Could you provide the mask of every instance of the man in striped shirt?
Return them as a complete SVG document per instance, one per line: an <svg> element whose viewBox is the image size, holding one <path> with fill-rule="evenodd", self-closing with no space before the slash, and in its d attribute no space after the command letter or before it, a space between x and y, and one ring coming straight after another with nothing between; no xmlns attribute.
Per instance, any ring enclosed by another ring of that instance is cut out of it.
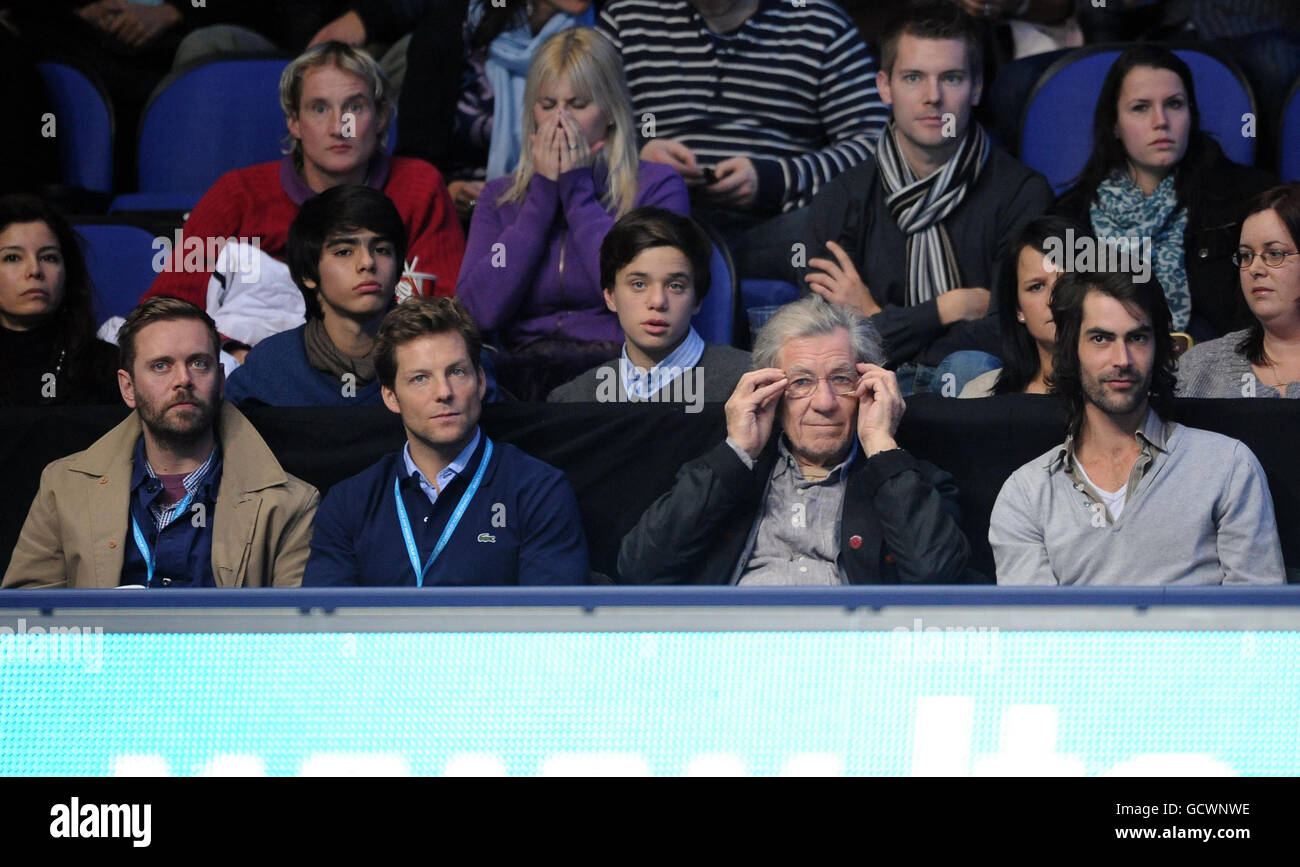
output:
<svg viewBox="0 0 1300 867"><path fill-rule="evenodd" d="M777 260L789 261L790 244L800 239L802 218L792 212L804 205L832 178L868 157L889 116L875 85L877 64L845 12L831 0L613 0L602 10L599 27L621 49L637 122L645 142L640 158L669 165L679 172L693 192L694 216L717 227L727 239L742 275L772 276L757 254L771 250Z"/></svg>

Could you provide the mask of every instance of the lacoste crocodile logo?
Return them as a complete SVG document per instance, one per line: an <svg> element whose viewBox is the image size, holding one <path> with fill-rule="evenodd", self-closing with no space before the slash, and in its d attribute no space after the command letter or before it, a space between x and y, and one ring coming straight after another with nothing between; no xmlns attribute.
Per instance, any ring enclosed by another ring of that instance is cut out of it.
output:
<svg viewBox="0 0 1300 867"><path fill-rule="evenodd" d="M477 541L481 543L495 543L496 539L494 535L485 532L478 534Z"/></svg>

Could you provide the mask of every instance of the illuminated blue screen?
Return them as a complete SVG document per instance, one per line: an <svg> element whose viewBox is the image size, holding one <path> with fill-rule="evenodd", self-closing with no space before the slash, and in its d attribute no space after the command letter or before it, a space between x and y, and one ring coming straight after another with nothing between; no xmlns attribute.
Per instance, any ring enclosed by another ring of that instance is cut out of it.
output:
<svg viewBox="0 0 1300 867"><path fill-rule="evenodd" d="M1300 774L1297 726L1300 715L1300 635L1292 632L1095 631L932 634L879 631L785 632L260 633L105 634L74 643L67 636L7 635L0 652L0 775L411 773L424 776L454 773L836 774L863 775L1045 773Z"/></svg>

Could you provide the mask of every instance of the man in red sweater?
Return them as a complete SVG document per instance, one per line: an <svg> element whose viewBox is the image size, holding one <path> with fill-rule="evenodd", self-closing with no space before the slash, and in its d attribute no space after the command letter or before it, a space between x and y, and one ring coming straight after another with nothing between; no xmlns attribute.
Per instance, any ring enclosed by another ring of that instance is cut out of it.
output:
<svg viewBox="0 0 1300 867"><path fill-rule="evenodd" d="M196 205L183 228L182 241L142 299L159 295L178 297L209 309L209 286L217 263L205 260L203 269L183 268L185 239L221 239L255 239L261 252L282 262L286 254L288 228L304 200L341 183L362 184L381 190L394 202L408 231L407 262L396 294L453 295L465 247L464 235L439 170L419 159L388 156L383 145L392 117L392 101L387 82L375 61L363 52L335 41L311 48L286 67L279 88L293 150L281 160L232 171L222 176ZM241 361L252 338L226 332L224 348Z"/></svg>

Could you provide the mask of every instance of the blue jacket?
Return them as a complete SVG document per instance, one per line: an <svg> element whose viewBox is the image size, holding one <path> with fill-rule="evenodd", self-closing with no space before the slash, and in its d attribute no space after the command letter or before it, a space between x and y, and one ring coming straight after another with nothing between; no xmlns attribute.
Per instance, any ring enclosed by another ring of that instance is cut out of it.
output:
<svg viewBox="0 0 1300 867"><path fill-rule="evenodd" d="M511 445L494 442L493 453L479 488L437 561L425 576L424 586L527 585L575 585L589 582L588 550L576 498L564 474ZM485 435L466 466L431 504L414 477L408 474L400 450L387 456L368 469L332 487L318 510L303 586L416 586L416 577L409 558L394 500L394 478L398 480L422 567L479 467L487 440Z"/></svg>
<svg viewBox="0 0 1300 867"><path fill-rule="evenodd" d="M355 396L345 398L343 381L310 366L306 356L303 326L267 337L248 353L244 364L231 373L225 387L225 398L239 407L248 402L277 406L369 406L382 404L381 387L377 379L366 385L354 387Z"/></svg>

